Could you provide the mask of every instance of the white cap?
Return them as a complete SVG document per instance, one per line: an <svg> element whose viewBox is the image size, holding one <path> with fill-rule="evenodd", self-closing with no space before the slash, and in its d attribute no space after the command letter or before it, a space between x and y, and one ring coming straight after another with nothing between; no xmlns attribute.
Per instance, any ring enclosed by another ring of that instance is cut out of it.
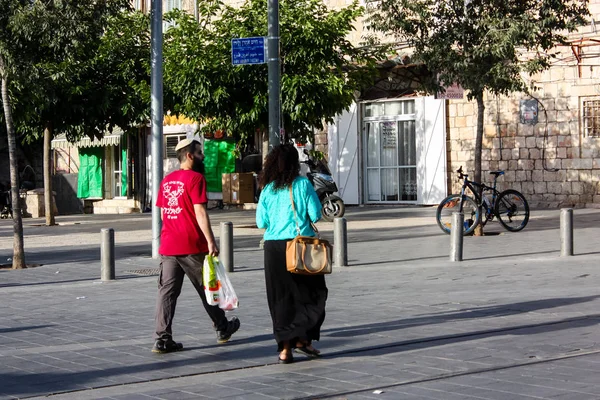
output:
<svg viewBox="0 0 600 400"><path fill-rule="evenodd" d="M193 139L188 139L190 138L179 141L175 148L175 151L177 151L191 144L195 141L197 140Z"/></svg>

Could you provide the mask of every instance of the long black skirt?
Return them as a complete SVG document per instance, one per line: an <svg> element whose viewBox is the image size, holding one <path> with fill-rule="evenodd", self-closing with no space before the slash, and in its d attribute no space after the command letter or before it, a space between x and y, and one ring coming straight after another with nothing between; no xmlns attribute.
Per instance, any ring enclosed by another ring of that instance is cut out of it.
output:
<svg viewBox="0 0 600 400"><path fill-rule="evenodd" d="M310 276L289 273L286 268L286 240L266 240L264 244L264 264L267 298L269 308L273 324L273 332L278 345L278 351L282 351L282 341L289 341L293 348L298 341L311 341L320 339L320 330L325 318L325 306L328 294L324 275L316 275Z"/></svg>

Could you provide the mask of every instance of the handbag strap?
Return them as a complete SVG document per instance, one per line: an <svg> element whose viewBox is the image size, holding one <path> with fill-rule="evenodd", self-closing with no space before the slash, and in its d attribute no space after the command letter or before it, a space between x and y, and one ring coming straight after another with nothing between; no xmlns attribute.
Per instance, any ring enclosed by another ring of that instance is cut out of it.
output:
<svg viewBox="0 0 600 400"><path fill-rule="evenodd" d="M293 184L294 183L290 184L289 192L290 194L291 204L294 215L294 217L296 225L296 229L297 235L300 235L300 231L299 222L297 216L296 210L295 208L293 195L293 191L292 186L293 188Z"/></svg>
<svg viewBox="0 0 600 400"><path fill-rule="evenodd" d="M295 207L292 188L293 184L291 184L290 187L289 191L290 195L291 203L292 208L296 225L296 231L298 236L299 236L301 231L300 230L299 223ZM310 224L312 228L316 234L319 239L321 238L319 232L317 228L311 220Z"/></svg>

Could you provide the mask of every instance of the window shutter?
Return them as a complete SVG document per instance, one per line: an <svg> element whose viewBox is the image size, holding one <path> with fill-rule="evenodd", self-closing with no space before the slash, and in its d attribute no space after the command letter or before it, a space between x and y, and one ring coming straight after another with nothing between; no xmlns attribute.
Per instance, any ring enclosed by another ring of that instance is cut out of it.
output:
<svg viewBox="0 0 600 400"><path fill-rule="evenodd" d="M166 147L165 154L166 158L175 158L177 157L175 149L181 138L180 136L176 135L172 136L167 136L166 139Z"/></svg>

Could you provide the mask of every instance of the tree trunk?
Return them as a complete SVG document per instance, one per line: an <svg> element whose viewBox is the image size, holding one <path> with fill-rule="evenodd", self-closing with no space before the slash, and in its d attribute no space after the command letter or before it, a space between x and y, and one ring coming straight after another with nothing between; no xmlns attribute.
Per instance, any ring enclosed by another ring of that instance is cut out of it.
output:
<svg viewBox="0 0 600 400"><path fill-rule="evenodd" d="M8 72L5 65L4 59L0 54L0 61L1 93L3 104L4 113L7 129L11 187L11 196L13 219L13 227L14 235L12 269L21 269L26 268L25 261L23 230L21 206L20 191L16 146L16 135L13 123L11 106L8 91Z"/></svg>
<svg viewBox="0 0 600 400"><path fill-rule="evenodd" d="M55 225L53 201L52 179L51 156L51 142L53 134L52 124L48 122L45 127L44 132L43 158L44 192L45 213L46 225L51 226Z"/></svg>
<svg viewBox="0 0 600 400"><path fill-rule="evenodd" d="M485 105L483 99L483 92L476 94L477 108L477 123L476 138L474 154L474 181L480 183L482 182L481 160L482 154L482 146L484 119ZM480 223L476 228L474 232L474 236L483 236L483 228ZM482 219L484 218L481 206L479 210ZM483 195L481 191L478 193L481 197Z"/></svg>

